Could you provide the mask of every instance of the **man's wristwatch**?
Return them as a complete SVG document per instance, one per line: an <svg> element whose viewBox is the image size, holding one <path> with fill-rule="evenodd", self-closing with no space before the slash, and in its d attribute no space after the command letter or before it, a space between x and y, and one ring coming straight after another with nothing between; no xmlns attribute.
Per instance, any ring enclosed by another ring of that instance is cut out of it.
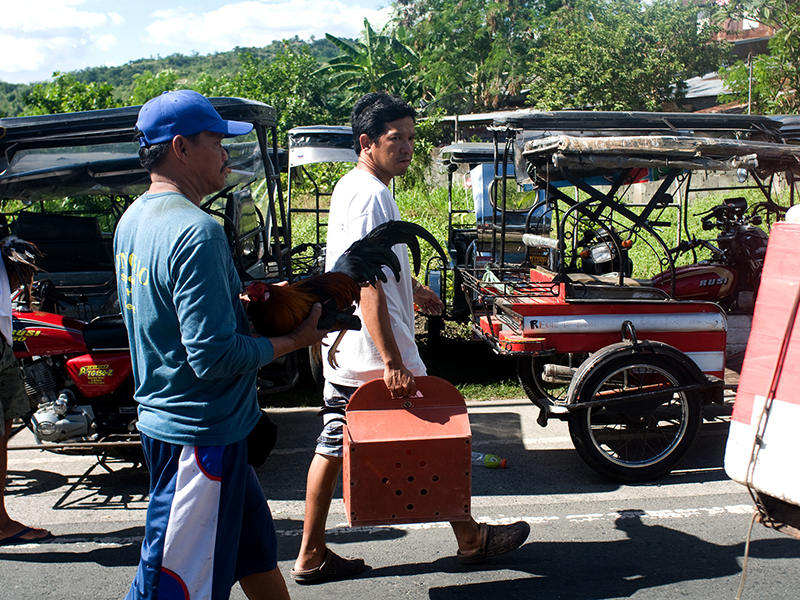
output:
<svg viewBox="0 0 800 600"><path fill-rule="evenodd" d="M414 282L412 288L412 294L415 294L421 289L422 285L418 280L414 280Z"/></svg>

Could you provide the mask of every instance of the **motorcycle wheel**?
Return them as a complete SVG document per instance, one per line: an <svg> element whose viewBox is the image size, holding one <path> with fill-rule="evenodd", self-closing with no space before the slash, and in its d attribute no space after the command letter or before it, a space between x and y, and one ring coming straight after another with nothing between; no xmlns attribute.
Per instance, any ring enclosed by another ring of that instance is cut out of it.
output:
<svg viewBox="0 0 800 600"><path fill-rule="evenodd" d="M516 360L516 368L518 379L525 393L534 404L538 404L537 401L544 398L555 404L561 404L565 403L570 382L565 380L561 382L546 382L542 377L545 364L552 363L564 366L578 367L587 355L569 354L562 354L548 357L540 357L518 356Z"/></svg>
<svg viewBox="0 0 800 600"><path fill-rule="evenodd" d="M654 396L576 410L570 414L568 421L572 441L581 458L594 470L607 478L624 483L651 481L669 473L686 455L697 440L702 422L702 403L700 397L693 391L670 391L674 387L691 384L693 380L687 371L673 359L657 355L645 356L619 356L597 366L597 371L588 377L578 398L579 402L623 397L628 394L640 394L657 388L665 391Z"/></svg>

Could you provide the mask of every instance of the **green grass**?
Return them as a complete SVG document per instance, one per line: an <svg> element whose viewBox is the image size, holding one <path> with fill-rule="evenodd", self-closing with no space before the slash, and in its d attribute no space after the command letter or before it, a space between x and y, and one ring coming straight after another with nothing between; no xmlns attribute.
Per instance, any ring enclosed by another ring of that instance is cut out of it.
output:
<svg viewBox="0 0 800 600"><path fill-rule="evenodd" d="M713 243L719 231L715 229L706 232L702 228L702 214L721 203L727 198L738 196L746 197L749 208L764 200L763 195L757 190L742 190L741 192L713 193L690 201L688 212L688 222L689 236L708 240ZM639 278L650 278L666 268L659 260L663 253L657 253L652 249L657 246L653 239L642 235L635 240L629 254L634 266L633 276ZM677 211L673 209L664 213L663 218L655 217L651 220L671 221L671 226L656 229L658 233L668 248L675 247L677 239ZM785 192L773 196L773 200L780 205L788 206L789 194L787 189ZM690 251L681 255L676 261L676 266L693 263L693 256ZM700 248L697 252L697 260L710 259L710 251ZM685 229L681 233L681 240L687 240ZM765 221L760 227L768 232L768 227ZM759 214L766 216L762 210ZM777 220L772 216L772 222Z"/></svg>
<svg viewBox="0 0 800 600"><path fill-rule="evenodd" d="M525 397L516 377L514 358L496 355L484 342L472 341L468 325L447 322L444 337L437 341L428 340L426 334L418 335L420 352L430 375L436 375L453 383L467 400L479 400ZM416 189L396 191L396 199L403 218L417 223L431 231L445 249L447 240L448 202L446 187L427 190ZM703 231L700 217L694 216L722 202L725 198L740 195L745 196L750 206L763 200L758 190L745 190L741 193L712 194L693 200L690 205L690 235L714 240L715 231ZM305 355L301 357L301 380L295 389L269 400L275 406L321 405L321 395L311 383ZM635 277L651 277L663 270L657 256L649 246L645 237L641 234L634 242L631 252ZM315 225L311 216L300 215L293 222L293 245L313 240ZM672 209L660 217L655 215L652 220L671 221L673 225L657 230L668 247L675 246L677 227L677 212ZM435 254L427 244L422 244L423 272L428 260ZM779 203L788 205L788 191L774 199ZM678 264L690 263L691 253L687 253ZM307 196L301 203L313 202L313 197ZM697 259L708 258L700 254ZM655 247L653 240L648 241Z"/></svg>

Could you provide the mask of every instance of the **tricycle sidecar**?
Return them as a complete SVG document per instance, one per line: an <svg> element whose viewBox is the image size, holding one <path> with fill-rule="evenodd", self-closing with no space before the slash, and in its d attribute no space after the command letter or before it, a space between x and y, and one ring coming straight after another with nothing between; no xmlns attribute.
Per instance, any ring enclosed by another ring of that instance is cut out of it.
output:
<svg viewBox="0 0 800 600"><path fill-rule="evenodd" d="M691 448L700 430L703 404L723 400L728 322L751 309L766 236L747 230L763 221L746 216L738 198L727 199L709 222L721 232L713 245L725 260L678 268L674 259L679 252L699 244L685 228L692 174L727 173L732 180L764 192L764 206L776 213L771 195L773 174L798 170L799 148L776 142L779 124L765 117L636 113L527 113L495 123L495 153L498 190L509 184L498 181L513 166L518 183L531 186L540 194L540 205L530 207L549 228L537 230L528 219L522 237L526 247L549 257L545 265L525 258L518 263L495 251L484 264L458 268L474 334L497 352L515 358L523 390L540 410L540 425L552 418L567 420L576 449L589 466L608 478L624 482L649 481L670 472ZM631 258L633 245L649 247L658 258L659 278L638 273ZM675 216L679 219L677 246L671 249L661 232ZM502 213L508 203L498 198L491 227L496 237L504 232ZM734 265L732 246L747 253ZM647 182L636 198L632 186ZM746 263L751 272L738 268Z"/></svg>

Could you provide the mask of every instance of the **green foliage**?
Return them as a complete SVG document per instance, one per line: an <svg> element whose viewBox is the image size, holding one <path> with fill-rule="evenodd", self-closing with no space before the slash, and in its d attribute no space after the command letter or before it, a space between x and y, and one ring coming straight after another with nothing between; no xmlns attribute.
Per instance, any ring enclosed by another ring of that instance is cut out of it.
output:
<svg viewBox="0 0 800 600"><path fill-rule="evenodd" d="M154 75L149 69L140 74L134 75L135 86L131 95L129 102L130 105L140 105L157 96L167 91L173 91L179 88L179 76L173 69L166 69L158 72Z"/></svg>
<svg viewBox="0 0 800 600"><path fill-rule="evenodd" d="M196 54L188 55L177 54L138 59L116 67L93 67L72 72L77 81L84 84L110 84L113 88L113 97L118 105L128 104L134 92L135 77L148 71L157 74L163 71L172 71L177 74L180 86L195 89L205 94L205 90L214 90L217 82L224 76L231 77L240 69L240 55L248 53L269 63L286 48L286 40L273 42L265 47L242 48L238 46L231 51L200 56ZM0 82L0 116L12 117L22 115L26 108L25 99L33 86ZM296 36L287 42L291 48L296 50L305 47L316 60L315 69L338 54L336 47L326 39L313 39L305 43Z"/></svg>
<svg viewBox="0 0 800 600"><path fill-rule="evenodd" d="M25 106L25 102L24 98L30 89L30 86L24 85L18 85L7 83L0 81L0 118L15 116L23 113Z"/></svg>
<svg viewBox="0 0 800 600"><path fill-rule="evenodd" d="M311 74L317 67L317 61L304 46L296 50L287 41L283 51L278 53L272 63L248 53L242 54L240 71L232 76L223 75L216 83L210 77L201 82L203 86L202 93L214 92L219 95L240 97L267 103L277 109L279 141L286 145L286 132L292 127L330 122L333 118L330 103L328 78L321 74L312 78Z"/></svg>
<svg viewBox="0 0 800 600"><path fill-rule="evenodd" d="M740 61L731 67L720 71L726 86L733 94L720 97L720 101L732 101L747 102L751 92L751 112L766 114L797 114L800 109L800 36L800 4L795 0L756 0L744 2L717 2L720 7L716 18L749 19L778 30L768 43L769 54L754 57L752 67L752 87L750 80L750 70L747 63Z"/></svg>
<svg viewBox="0 0 800 600"><path fill-rule="evenodd" d="M118 106L118 102L113 98L113 87L107 83L80 83L73 74L55 71L53 75L53 82L34 85L26 99L27 108L26 113L31 115L73 112L110 108Z"/></svg>
<svg viewBox="0 0 800 600"><path fill-rule="evenodd" d="M400 190L411 190L415 188L425 188L428 173L432 165L434 149L438 146L443 136L444 123L441 114L437 113L425 119L417 120L415 127L416 138L415 140L414 157L406 174L402 177L397 179L396 184Z"/></svg>
<svg viewBox="0 0 800 600"><path fill-rule="evenodd" d="M360 97L368 92L381 91L404 97L411 102L417 100L414 95L418 93L418 85L419 57L415 51L401 41L397 35L376 33L366 18L361 41L351 42L326 33L326 38L343 53L332 59L314 74L329 75L334 87L345 94L344 102L350 106Z"/></svg>
<svg viewBox="0 0 800 600"><path fill-rule="evenodd" d="M519 0L514 2L487 0L397 0L393 7L395 11L394 26L398 31L409 32L407 42L420 57L419 67L424 100L431 101L449 94L467 91L472 95L479 110L496 108L502 105L507 97L518 94L524 86L526 78L526 56L529 48L535 41L540 18L559 4L558 0Z"/></svg>
<svg viewBox="0 0 800 600"><path fill-rule="evenodd" d="M536 46L531 51L531 94L528 102L535 107L548 110L586 108L601 110L663 110L669 103L682 101L685 90L684 82L687 78L713 71L728 54L727 45L710 41L714 28L698 22L698 6L692 2L684 4L673 0L657 0L650 2L639 0L571 0L549 18Z"/></svg>
<svg viewBox="0 0 800 600"><path fill-rule="evenodd" d="M745 197L750 211L765 199L763 195L758 189L741 189L734 192L722 192L710 193L704 196L690 199L688 225L689 237L708 240L713 243L718 232L716 230L706 231L702 229L702 214L734 195ZM652 248L656 244L646 238L643 233L633 243L630 253L634 266L633 277L650 278L667 268L659 262L663 256L655 253ZM677 214L673 211L664 215L663 221L672 222L669 227L658 228L658 234L669 248L677 244ZM773 195L773 201L782 206L789 206L789 190L785 189L780 193ZM682 254L676 260L676 266L691 264L695 261L692 252ZM699 248L696 255L698 260L711 259L710 251ZM765 231L770 231L765 217L765 221L760 227ZM685 229L680 234L685 241L687 235ZM763 211L757 214L765 215ZM771 222L776 221L773 216Z"/></svg>

